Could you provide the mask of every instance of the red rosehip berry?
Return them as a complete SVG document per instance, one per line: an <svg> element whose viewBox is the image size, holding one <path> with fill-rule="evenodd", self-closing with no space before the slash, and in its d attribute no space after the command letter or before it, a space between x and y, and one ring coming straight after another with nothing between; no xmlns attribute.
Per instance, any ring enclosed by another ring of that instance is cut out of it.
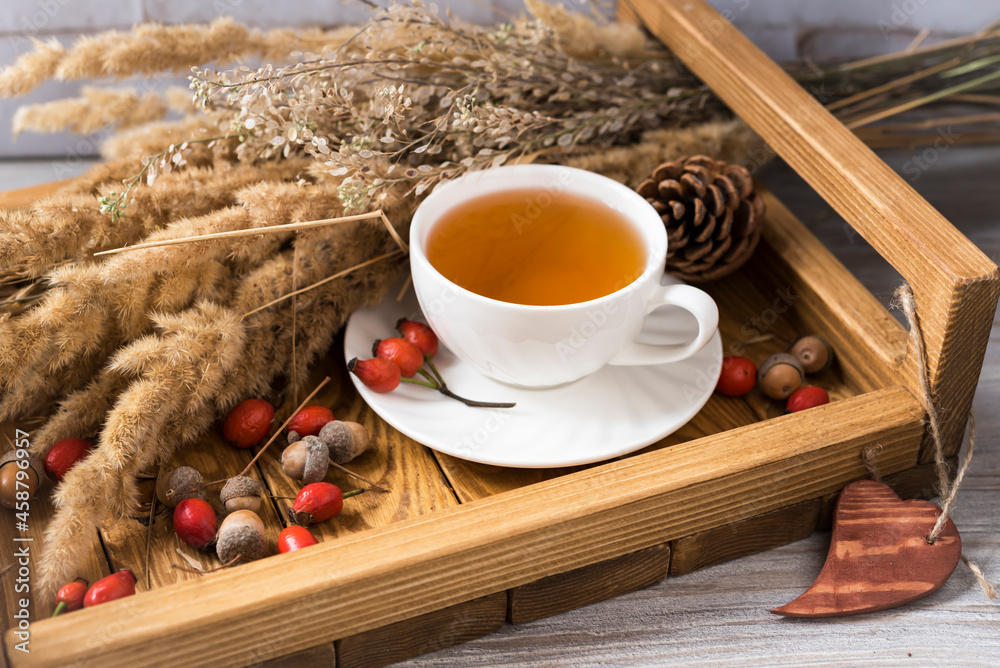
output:
<svg viewBox="0 0 1000 668"><path fill-rule="evenodd" d="M225 419L223 427L223 436L225 440L240 448L249 448L255 446L267 437L273 421L274 413L274 407L264 399L249 399L242 402L232 409Z"/></svg>
<svg viewBox="0 0 1000 668"><path fill-rule="evenodd" d="M76 438L67 438L56 442L49 450L45 457L44 464L45 471L49 478L57 482L61 482L66 473L79 461L86 457L90 450L94 447L92 443L84 439Z"/></svg>
<svg viewBox="0 0 1000 668"><path fill-rule="evenodd" d="M403 377L412 378L424 363L424 359L420 350L413 344L408 341L398 337L376 340L373 346L373 355L378 358L384 359L392 362L398 366Z"/></svg>
<svg viewBox="0 0 1000 668"><path fill-rule="evenodd" d="M302 526L296 525L292 525L282 530L278 537L278 547L279 553L286 553L296 551L303 548L318 544L317 540L309 530Z"/></svg>
<svg viewBox="0 0 1000 668"><path fill-rule="evenodd" d="M84 607L90 607L135 594L136 579L130 569L125 569L105 577L93 584L86 593L84 600Z"/></svg>
<svg viewBox="0 0 1000 668"><path fill-rule="evenodd" d="M401 370L395 363L381 358L375 358L367 360L360 360L353 358L347 364L348 370L356 375L364 385L376 392L385 393L392 391L400 384Z"/></svg>
<svg viewBox="0 0 1000 668"><path fill-rule="evenodd" d="M343 499L361 493L365 490L358 489L345 494L334 484L323 482L315 482L307 485L300 490L288 512L290 518L293 524L303 525L319 523L339 514L343 507Z"/></svg>
<svg viewBox="0 0 1000 668"><path fill-rule="evenodd" d="M198 549L204 549L215 539L218 526L215 511L207 501L199 498L186 498L179 502L173 513L173 527L179 538L187 544Z"/></svg>
<svg viewBox="0 0 1000 668"><path fill-rule="evenodd" d="M787 400L786 411L791 413L830 403L829 394L822 388L815 386L804 386L795 391Z"/></svg>
<svg viewBox="0 0 1000 668"><path fill-rule="evenodd" d="M438 351L439 345L439 341L437 336L430 327L425 324L403 318L398 321L396 325L397 330L401 333L403 338L418 348L418 349L425 357L434 357Z"/></svg>
<svg viewBox="0 0 1000 668"><path fill-rule="evenodd" d="M723 357L722 371L716 386L716 391L726 396L733 397L743 396L752 390L756 386L757 367L752 361L744 357L737 356Z"/></svg>
<svg viewBox="0 0 1000 668"><path fill-rule="evenodd" d="M292 417L287 426L287 431L295 431L301 437L318 435L323 426L330 422L336 420L330 408L318 405L309 405L304 407Z"/></svg>
<svg viewBox="0 0 1000 668"><path fill-rule="evenodd" d="M56 596L57 606L52 616L56 616L64 611L72 611L80 609L84 606L84 599L89 587L88 581L82 578L77 578L76 580L61 587Z"/></svg>

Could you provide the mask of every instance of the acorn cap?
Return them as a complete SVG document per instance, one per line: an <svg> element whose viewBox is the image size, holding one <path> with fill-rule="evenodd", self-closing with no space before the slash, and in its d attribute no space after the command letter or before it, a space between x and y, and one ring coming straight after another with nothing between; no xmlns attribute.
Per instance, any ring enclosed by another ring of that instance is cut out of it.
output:
<svg viewBox="0 0 1000 668"><path fill-rule="evenodd" d="M242 475L231 477L220 492L220 499L227 510L234 511L242 509L253 510L260 508L261 485L255 480ZM249 506L245 504L237 507L238 499L245 499L256 500L255 504L251 502ZM230 507L230 500L234 501L234 507Z"/></svg>
<svg viewBox="0 0 1000 668"><path fill-rule="evenodd" d="M225 518L219 528L216 546L217 555L224 564L237 563L244 563L261 558L267 554L267 543L262 520L253 512L249 510L238 510Z"/></svg>
<svg viewBox="0 0 1000 668"><path fill-rule="evenodd" d="M306 449L306 455L304 471L301 480L304 484L308 484L320 481L324 479L329 467L329 451L325 443L319 438L315 436L305 436L302 441L305 445Z"/></svg>
<svg viewBox="0 0 1000 668"><path fill-rule="evenodd" d="M319 438L327 445L329 452L329 457L338 464L346 464L361 454L366 451L369 441L368 431L363 425L353 422L335 420L324 425L319 434Z"/></svg>
<svg viewBox="0 0 1000 668"><path fill-rule="evenodd" d="M801 386L804 375L804 370L799 360L793 355L786 353L777 353L767 357L758 369L758 384L764 394L773 399L781 400L785 399Z"/></svg>
<svg viewBox="0 0 1000 668"><path fill-rule="evenodd" d="M174 507L183 500L189 498L198 498L206 500L204 487L205 479L199 471L189 466L182 466L175 469L169 476L166 490L162 501L170 507Z"/></svg>
<svg viewBox="0 0 1000 668"><path fill-rule="evenodd" d="M44 467L44 463L40 458L33 454L29 454L28 461L30 467L38 477L38 485L47 478ZM17 450L10 450L0 457L0 468L10 462L18 462L21 458L17 456Z"/></svg>

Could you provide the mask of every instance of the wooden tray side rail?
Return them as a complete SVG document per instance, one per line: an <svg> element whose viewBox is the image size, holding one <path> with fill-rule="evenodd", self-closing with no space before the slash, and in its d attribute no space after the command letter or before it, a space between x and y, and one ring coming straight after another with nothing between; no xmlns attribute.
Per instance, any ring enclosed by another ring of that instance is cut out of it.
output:
<svg viewBox="0 0 1000 668"><path fill-rule="evenodd" d="M928 358L930 384L939 414L948 418L941 426L947 455L958 452L984 356L1000 289L998 267L830 113L704 0L621 0L622 14L640 21L665 44L790 165L909 282L915 296ZM881 337L878 325L864 336L882 360L886 378L898 379L921 398L915 358L895 336ZM854 294L846 291L840 295L826 294L828 308L838 313L852 313ZM922 462L931 458L930 443L924 443Z"/></svg>

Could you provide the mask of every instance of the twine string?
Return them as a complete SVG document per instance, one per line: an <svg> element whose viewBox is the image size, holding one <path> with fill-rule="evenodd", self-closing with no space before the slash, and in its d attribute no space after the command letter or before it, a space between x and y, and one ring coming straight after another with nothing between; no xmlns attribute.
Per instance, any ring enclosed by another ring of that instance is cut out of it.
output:
<svg viewBox="0 0 1000 668"><path fill-rule="evenodd" d="M863 449L861 454L863 463L869 475L870 479L876 482L883 482L882 478L877 467L877 459L884 448L880 443L874 443L867 446Z"/></svg>
<svg viewBox="0 0 1000 668"><path fill-rule="evenodd" d="M917 358L918 377L928 416L929 429L934 447L935 467L938 477L938 490L941 501L941 513L926 539L929 544L933 545L943 529L953 510L958 491L971 462L975 443L975 421L974 412L970 407L969 420L969 440L966 452L953 483L949 482L948 467L945 457L939 426L939 418L928 378L927 362L923 338L912 290L908 284L904 283L895 292L895 297L901 306L907 319L910 335ZM981 568L969 559L966 555L962 554L961 559L972 571L987 597L992 600L996 598L997 594L995 587L985 576Z"/></svg>

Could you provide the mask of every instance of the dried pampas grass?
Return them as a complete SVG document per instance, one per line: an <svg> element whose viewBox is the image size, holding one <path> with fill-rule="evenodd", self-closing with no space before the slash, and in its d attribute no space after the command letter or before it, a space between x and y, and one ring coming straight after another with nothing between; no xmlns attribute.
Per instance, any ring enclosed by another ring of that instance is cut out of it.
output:
<svg viewBox="0 0 1000 668"><path fill-rule="evenodd" d="M219 159L213 165L173 172L160 176L151 187L136 189L130 209L134 214L115 220L102 211L98 200L91 194L62 194L44 198L27 211L0 211L0 263L7 272L26 277L40 276L66 260L88 263L91 253L137 242L180 217L197 217L236 203L239 191L250 184L297 179L307 171L308 160L275 161L261 166L235 164ZM87 183L87 189L103 194L114 188L121 189L121 184L106 180L96 186Z"/></svg>
<svg viewBox="0 0 1000 668"><path fill-rule="evenodd" d="M34 41L34 50L21 55L15 63L0 71L0 97L19 96L31 91L46 80L52 78L63 81L109 77L121 79L135 74L150 75L166 72L185 73L192 67L211 62L226 64L242 57L257 57L272 61L287 61L293 54L301 52L319 54L339 46L356 32L355 28L326 31L316 29L263 31L249 28L223 15L207 25L187 24L178 25L140 24L129 32L110 31L80 38L67 50L54 38L47 42Z"/></svg>
<svg viewBox="0 0 1000 668"><path fill-rule="evenodd" d="M54 76L60 63L67 53L64 47L54 38L44 42L32 38L34 49L20 56L15 63L0 70L0 97L20 96L29 92Z"/></svg>
<svg viewBox="0 0 1000 668"><path fill-rule="evenodd" d="M82 96L20 107L15 114L13 121L13 132L15 136L27 130L42 133L50 133L68 130L82 134L88 134L109 127L126 128L162 119L168 111L167 104L158 93L150 92L139 94L133 89L104 89L87 86L82 89Z"/></svg>
<svg viewBox="0 0 1000 668"><path fill-rule="evenodd" d="M38 566L38 587L47 597L72 576L92 544L90 538L97 527L113 517L127 514L135 507L138 493L134 476L155 461L166 460L176 447L196 438L215 417L214 400L226 379L240 365L244 331L237 314L214 304L204 302L177 316L155 316L156 346L140 341L137 353L128 347L117 355L114 366L126 373L134 371L138 376L118 398L108 417L95 450L70 470L53 495L57 511L45 531L44 556Z"/></svg>

